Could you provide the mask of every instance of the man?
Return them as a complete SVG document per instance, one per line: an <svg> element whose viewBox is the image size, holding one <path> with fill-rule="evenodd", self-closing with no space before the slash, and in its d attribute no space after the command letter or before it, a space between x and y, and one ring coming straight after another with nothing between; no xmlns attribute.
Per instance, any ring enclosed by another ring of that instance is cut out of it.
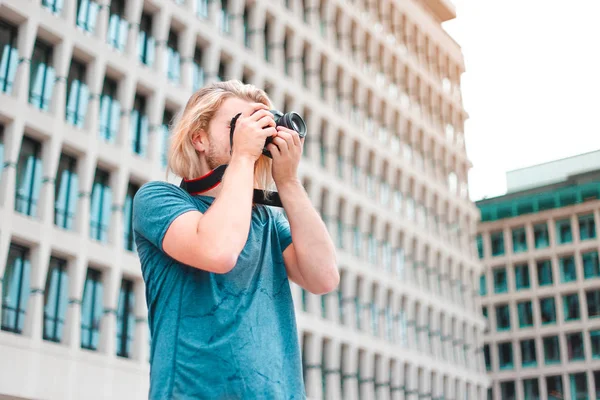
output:
<svg viewBox="0 0 600 400"><path fill-rule="evenodd" d="M276 126L270 101L264 91L237 81L213 83L192 95L173 128L169 158L169 170L185 179L194 179L208 174L220 165L228 164L222 182L206 192L194 194L167 182L153 181L142 186L134 198L134 231L145 284L151 339L150 399L305 399L301 357L289 280L316 294L325 294L335 289L339 282L334 246L325 226L296 176L304 142L295 131ZM278 209L253 203L254 188L268 190L272 181L275 185L288 218ZM262 154L265 142L270 136L272 160ZM232 147L230 143L230 122L240 112L233 134Z"/></svg>

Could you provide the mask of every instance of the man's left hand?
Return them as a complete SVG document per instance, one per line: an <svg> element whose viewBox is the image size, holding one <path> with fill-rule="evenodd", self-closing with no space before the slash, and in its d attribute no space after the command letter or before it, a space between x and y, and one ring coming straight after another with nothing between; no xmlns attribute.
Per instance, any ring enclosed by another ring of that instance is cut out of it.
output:
<svg viewBox="0 0 600 400"><path fill-rule="evenodd" d="M297 132L287 128L280 126L277 129L277 134L267 148L271 153L273 161L272 172L273 178L278 188L289 182L293 182L297 180L297 171L303 150L304 138L300 138Z"/></svg>

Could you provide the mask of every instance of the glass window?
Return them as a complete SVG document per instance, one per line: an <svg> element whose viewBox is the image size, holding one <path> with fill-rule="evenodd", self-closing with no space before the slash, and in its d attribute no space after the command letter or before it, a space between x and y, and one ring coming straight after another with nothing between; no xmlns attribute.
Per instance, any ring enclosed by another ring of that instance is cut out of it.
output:
<svg viewBox="0 0 600 400"><path fill-rule="evenodd" d="M553 277L551 260L542 260L537 262L537 266L538 284L540 286L553 285Z"/></svg>
<svg viewBox="0 0 600 400"><path fill-rule="evenodd" d="M494 292L497 293L506 293L508 290L506 271L506 269L504 268L495 268L494 270L493 268L494 284Z"/></svg>
<svg viewBox="0 0 600 400"><path fill-rule="evenodd" d="M600 359L600 330L591 330L590 332L589 330L591 349L591 355L593 359Z"/></svg>
<svg viewBox="0 0 600 400"><path fill-rule="evenodd" d="M501 305L497 305L495 309L496 311L496 327L497 331L510 330L511 326L510 319L510 309L508 304L503 304Z"/></svg>
<svg viewBox="0 0 600 400"><path fill-rule="evenodd" d="M0 124L0 165L4 166L4 125ZM1 177L2 173L0 171L0 184L1 182Z"/></svg>
<svg viewBox="0 0 600 400"><path fill-rule="evenodd" d="M545 364L551 364L560 363L560 355L559 336L549 336L543 338L544 356L545 360Z"/></svg>
<svg viewBox="0 0 600 400"><path fill-rule="evenodd" d="M518 253L527 251L527 247L526 234L525 228L521 227L522 228L512 229L513 252Z"/></svg>
<svg viewBox="0 0 600 400"><path fill-rule="evenodd" d="M103 242L108 242L108 230L110 222L111 212L111 204L112 198L111 189L109 183L109 173L100 169L96 169L96 171L92 191L90 213L90 238Z"/></svg>
<svg viewBox="0 0 600 400"><path fill-rule="evenodd" d="M129 182L127 190L124 207L123 221L125 226L124 227L124 245L125 249L131 251L136 252L136 246L133 225L133 200L135 195L139 189L139 186Z"/></svg>
<svg viewBox="0 0 600 400"><path fill-rule="evenodd" d="M587 215L579 216L578 220L579 226L580 239L582 240L595 239L596 235L594 215L592 214Z"/></svg>
<svg viewBox="0 0 600 400"><path fill-rule="evenodd" d="M598 318L600 315L600 290L587 290L586 293L586 299L588 314L588 318Z"/></svg>
<svg viewBox="0 0 600 400"><path fill-rule="evenodd" d="M42 0L42 6L47 9L56 14L60 13L63 7L64 0Z"/></svg>
<svg viewBox="0 0 600 400"><path fill-rule="evenodd" d="M30 68L29 103L43 111L49 111L55 79L55 72L53 66L53 49L51 45L37 38L35 43L32 56Z"/></svg>
<svg viewBox="0 0 600 400"><path fill-rule="evenodd" d="M367 246L368 244L368 261L373 264L377 264L377 242L372 232L369 232Z"/></svg>
<svg viewBox="0 0 600 400"><path fill-rule="evenodd" d="M60 342L62 338L68 302L69 283L67 269L67 264L66 260L54 257L51 257L46 281L46 285L44 295L44 316L43 339L55 342Z"/></svg>
<svg viewBox="0 0 600 400"><path fill-rule="evenodd" d="M104 80L100 102L99 127L99 136L107 142L110 143L114 143L119 130L121 107L117 95L117 82L107 77Z"/></svg>
<svg viewBox="0 0 600 400"><path fill-rule="evenodd" d="M500 232L493 232L490 236L491 238L492 256L499 256L504 255L505 251L504 244L504 234L501 230Z"/></svg>
<svg viewBox="0 0 600 400"><path fill-rule="evenodd" d="M513 369L513 361L512 342L503 342L498 344L499 366L500 370Z"/></svg>
<svg viewBox="0 0 600 400"><path fill-rule="evenodd" d="M100 323L103 312L103 286L101 278L101 272L97 270L89 268L87 272L84 288L83 298L81 308L82 312L81 319L81 347L87 349L96 350L98 344Z"/></svg>
<svg viewBox="0 0 600 400"><path fill-rule="evenodd" d="M152 15L151 15L143 11L140 22L138 37L138 57L141 63L149 66L153 64L155 56L155 40L152 35L153 26Z"/></svg>
<svg viewBox="0 0 600 400"><path fill-rule="evenodd" d="M17 47L17 27L0 20L0 45L2 49L2 53L0 56L0 91L9 94L11 94L19 59Z"/></svg>
<svg viewBox="0 0 600 400"><path fill-rule="evenodd" d="M111 0L109 8L110 12L109 23L107 35L107 42L114 48L120 51L124 50L126 45L128 29L129 29L129 25L125 17L125 0Z"/></svg>
<svg viewBox="0 0 600 400"><path fill-rule="evenodd" d="M577 400L588 400L587 374L584 371L579 373L575 373L569 374L569 383L570 399Z"/></svg>
<svg viewBox="0 0 600 400"><path fill-rule="evenodd" d="M556 308L555 301L554 297L549 297L545 298L539 298L540 306L541 320L542 324L552 324L556 323Z"/></svg>
<svg viewBox="0 0 600 400"><path fill-rule="evenodd" d="M221 0L221 4L219 16L219 27L221 33L226 35L231 33L230 21L229 8L229 4L228 0Z"/></svg>
<svg viewBox="0 0 600 400"><path fill-rule="evenodd" d="M547 392L549 400L565 400L562 381L562 375L555 375L553 376L546 376L546 384Z"/></svg>
<svg viewBox="0 0 600 400"><path fill-rule="evenodd" d="M514 266L516 290L530 289L530 284L529 269L527 264L522 264Z"/></svg>
<svg viewBox="0 0 600 400"><path fill-rule="evenodd" d="M519 322L520 328L524 328L533 326L533 318L532 301L525 301L517 303L518 314L519 318Z"/></svg>
<svg viewBox="0 0 600 400"><path fill-rule="evenodd" d="M532 378L528 379L524 379L523 382L524 400L540 400L539 386L537 378Z"/></svg>
<svg viewBox="0 0 600 400"><path fill-rule="evenodd" d="M41 143L24 135L22 142L17 166L16 177L15 204L15 210L20 213L33 217L37 216L37 202L39 198L42 180L42 162L40 158L41 150Z"/></svg>
<svg viewBox="0 0 600 400"><path fill-rule="evenodd" d="M196 15L199 17L203 18L207 18L208 16L209 0L195 0L196 8Z"/></svg>
<svg viewBox="0 0 600 400"><path fill-rule="evenodd" d="M196 47L194 53L192 65L192 90L196 91L204 86L205 76L204 68L203 63L203 49L199 47Z"/></svg>
<svg viewBox="0 0 600 400"><path fill-rule="evenodd" d="M89 97L89 90L86 84L86 65L76 60L72 60L70 66L67 81L67 93L65 118L68 123L79 128L84 128L85 119Z"/></svg>
<svg viewBox="0 0 600 400"><path fill-rule="evenodd" d="M561 271L561 282L565 283L572 282L577 280L577 275L574 257L572 256L567 256L559 258L559 263Z"/></svg>
<svg viewBox="0 0 600 400"><path fill-rule="evenodd" d="M396 276L402 279L404 278L405 262L405 254L403 248L399 247L398 246L395 250L395 260L396 272Z"/></svg>
<svg viewBox="0 0 600 400"><path fill-rule="evenodd" d="M486 280L486 276L487 275L483 274L480 276L480 280L479 291L480 296L485 296L487 293Z"/></svg>
<svg viewBox="0 0 600 400"><path fill-rule="evenodd" d="M359 229L357 225L353 226L353 234L354 254L356 257L360 256L361 244L361 234Z"/></svg>
<svg viewBox="0 0 600 400"><path fill-rule="evenodd" d="M178 34L175 30L170 30L168 35L167 48L166 64L167 76L170 81L174 83L179 83L180 78L181 64L181 59L179 51L179 41Z"/></svg>
<svg viewBox="0 0 600 400"><path fill-rule="evenodd" d="M515 382L513 381L503 381L505 382L500 382L500 386L501 398L503 400L516 400L516 395Z"/></svg>
<svg viewBox="0 0 600 400"><path fill-rule="evenodd" d="M489 344L485 344L483 349L484 353L484 357L486 369L486 371L491 371L492 368L491 363L491 358Z"/></svg>
<svg viewBox="0 0 600 400"><path fill-rule="evenodd" d="M536 250L537 249L545 248L549 246L549 236L546 222L542 224L538 224L534 226L534 238Z"/></svg>
<svg viewBox="0 0 600 400"><path fill-rule="evenodd" d="M134 304L135 298L133 289L134 285L131 280L123 279L121 285L119 296L117 314L117 337L116 339L117 355L121 357L130 357L131 351L131 346L135 332L135 313Z"/></svg>
<svg viewBox="0 0 600 400"><path fill-rule="evenodd" d="M132 141L132 152L143 157L147 156L146 155L148 140L149 124L146 112L146 97L136 94L135 96L133 109L131 112L131 118L130 125Z"/></svg>
<svg viewBox="0 0 600 400"><path fill-rule="evenodd" d="M563 305L565 321L578 320L580 317L580 304L578 298L578 294L576 293L571 294L563 295Z"/></svg>
<svg viewBox="0 0 600 400"><path fill-rule="evenodd" d="M92 33L94 32L97 20L97 16L99 11L99 5L95 2L91 0L78 0L77 15L76 25L88 32Z"/></svg>
<svg viewBox="0 0 600 400"><path fill-rule="evenodd" d="M595 383L596 393L595 395L596 399L600 399L600 370L596 370L594 371L593 372L593 378Z"/></svg>
<svg viewBox="0 0 600 400"><path fill-rule="evenodd" d="M25 319L30 290L30 273L31 269L29 248L10 243L9 252L7 262L2 281L2 313L1 330L21 334Z"/></svg>
<svg viewBox="0 0 600 400"><path fill-rule="evenodd" d="M63 153L60 158L56 179L55 192L54 221L55 225L69 230L73 229L74 219L77 207L78 197L78 177L76 169L77 163L76 159Z"/></svg>
<svg viewBox="0 0 600 400"><path fill-rule="evenodd" d="M584 272L584 278L588 279L600 277L600 267L598 253L597 251L590 251L581 254L582 261Z"/></svg>
<svg viewBox="0 0 600 400"><path fill-rule="evenodd" d="M484 258L484 245L483 238L481 234L478 234L476 238L477 249L479 258L482 259Z"/></svg>
<svg viewBox="0 0 600 400"><path fill-rule="evenodd" d="M556 226L557 242L558 244L562 244L571 243L573 239L572 238L571 223L570 219L563 219L565 220L560 220L556 222Z"/></svg>
<svg viewBox="0 0 600 400"><path fill-rule="evenodd" d="M535 339L528 339L520 341L521 359L523 367L533 367L537 366L537 360L535 344Z"/></svg>
<svg viewBox="0 0 600 400"><path fill-rule="evenodd" d="M250 36L251 27L250 24L250 11L251 5L246 4L243 15L243 23L242 27L243 31L244 45L248 49L252 47Z"/></svg>
<svg viewBox="0 0 600 400"><path fill-rule="evenodd" d="M170 111L166 109L163 114L162 127L161 143L160 147L161 151L161 165L164 169L167 167L168 159L169 144L170 128L173 120L174 114Z"/></svg>

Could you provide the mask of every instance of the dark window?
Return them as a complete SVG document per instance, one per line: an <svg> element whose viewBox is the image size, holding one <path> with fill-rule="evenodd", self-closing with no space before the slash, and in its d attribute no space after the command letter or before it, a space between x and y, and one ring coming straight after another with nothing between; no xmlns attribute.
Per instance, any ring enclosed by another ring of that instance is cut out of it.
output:
<svg viewBox="0 0 600 400"><path fill-rule="evenodd" d="M30 68L29 103L45 112L49 110L55 78L55 72L53 66L53 49L51 45L37 38L33 50Z"/></svg>
<svg viewBox="0 0 600 400"><path fill-rule="evenodd" d="M82 303L81 328L81 347L92 350L96 350L98 344L100 323L103 312L103 286L101 278L101 272L90 268L87 272Z"/></svg>
<svg viewBox="0 0 600 400"><path fill-rule="evenodd" d="M111 202L112 196L111 189L109 185L109 173L100 169L96 169L96 171L92 191L90 213L90 238L103 242L107 242L108 238L108 230L110 222L111 212Z"/></svg>
<svg viewBox="0 0 600 400"><path fill-rule="evenodd" d="M43 339L55 342L60 342L62 338L68 302L68 296L69 284L66 260L51 256L45 289Z"/></svg>
<svg viewBox="0 0 600 400"><path fill-rule="evenodd" d="M107 41L111 46L120 51L124 50L126 45L128 29L129 25L125 17L125 0L110 0L110 13L108 30L107 35Z"/></svg>
<svg viewBox="0 0 600 400"><path fill-rule="evenodd" d="M99 6L96 2L89 0L78 0L77 15L76 24L80 27L86 31L90 32L94 32L97 21L97 17L99 12Z"/></svg>
<svg viewBox="0 0 600 400"><path fill-rule="evenodd" d="M76 169L77 161L76 159L63 153L60 159L56 179L55 192L54 223L58 226L67 229L72 229L77 206L78 177Z"/></svg>
<svg viewBox="0 0 600 400"><path fill-rule="evenodd" d="M37 216L37 202L39 197L42 180L42 163L40 158L41 150L41 143L26 136L22 140L21 149L18 160L16 178L17 178L15 196L15 210L26 215L33 216Z"/></svg>
<svg viewBox="0 0 600 400"><path fill-rule="evenodd" d="M133 109L131 113L131 120L130 124L132 141L132 152L143 157L147 154L146 153L148 142L149 125L146 107L146 97L136 94L135 96Z"/></svg>
<svg viewBox="0 0 600 400"><path fill-rule="evenodd" d="M89 97L89 91L86 82L86 65L76 60L72 60L67 80L67 89L66 110L65 115L66 121L70 124L80 128L84 128L85 119Z"/></svg>
<svg viewBox="0 0 600 400"><path fill-rule="evenodd" d="M3 21L0 21L0 45L2 49L2 53L0 55L0 91L9 94L11 94L19 59L17 47L17 38L18 36L16 27Z"/></svg>
<svg viewBox="0 0 600 400"><path fill-rule="evenodd" d="M123 279L121 285L119 296L117 315L117 355L121 357L130 357L132 343L135 331L135 319L133 282L129 280Z"/></svg>
<svg viewBox="0 0 600 400"><path fill-rule="evenodd" d="M148 65L152 65L154 61L155 45L155 40L152 35L152 17L150 14L143 12L141 17L139 29L138 40L138 55L139 59L143 64Z"/></svg>
<svg viewBox="0 0 600 400"><path fill-rule="evenodd" d="M29 249L12 243L10 247L5 271L2 280L2 316L1 329L7 331L20 334L23 328L30 290L30 273L31 269Z"/></svg>
<svg viewBox="0 0 600 400"><path fill-rule="evenodd" d="M123 218L124 226L124 246L126 250L132 251L136 251L136 246L134 238L133 221L133 200L136 193L139 189L139 186L129 183L128 187L125 201Z"/></svg>
<svg viewBox="0 0 600 400"><path fill-rule="evenodd" d="M110 143L114 143L119 129L121 107L117 95L117 82L107 77L104 80L100 102L99 129L99 133L100 137Z"/></svg>

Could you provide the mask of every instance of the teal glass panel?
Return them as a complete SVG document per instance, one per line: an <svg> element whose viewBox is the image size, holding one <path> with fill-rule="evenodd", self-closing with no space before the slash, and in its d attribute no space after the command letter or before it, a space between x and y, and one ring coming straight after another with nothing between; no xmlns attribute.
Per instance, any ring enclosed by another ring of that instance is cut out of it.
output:
<svg viewBox="0 0 600 400"><path fill-rule="evenodd" d="M564 244L571 243L573 240L571 227L571 223L570 219L563 219L565 220L560 220L556 222L556 234L557 244Z"/></svg>
<svg viewBox="0 0 600 400"><path fill-rule="evenodd" d="M540 249L548 247L550 242L549 237L548 228L546 223L541 224L534 225L534 240L536 249Z"/></svg>
<svg viewBox="0 0 600 400"><path fill-rule="evenodd" d="M541 322L543 325L548 324L552 324L556 323L556 306L554 297L549 297L545 298L539 298L540 306L540 312Z"/></svg>
<svg viewBox="0 0 600 400"><path fill-rule="evenodd" d="M92 350L97 350L99 339L99 331L100 323L103 313L103 286L101 278L101 272L94 269L88 269L85 282L81 310L81 348Z"/></svg>
<svg viewBox="0 0 600 400"><path fill-rule="evenodd" d="M2 318L0 326L2 330L18 334L22 333L26 316L28 302L30 291L30 278L31 270L30 253L28 248L11 243L9 249L7 261L2 282Z"/></svg>
<svg viewBox="0 0 600 400"><path fill-rule="evenodd" d="M77 8L76 25L88 32L93 33L96 27L98 14L100 10L99 4L94 1L88 0L78 0L77 4Z"/></svg>
<svg viewBox="0 0 600 400"><path fill-rule="evenodd" d="M18 32L17 27L0 20L0 44L1 48L0 61L0 91L11 95L19 58L18 54L17 45Z"/></svg>
<svg viewBox="0 0 600 400"><path fill-rule="evenodd" d="M513 364L513 359L512 342L504 342L502 343L498 343L499 368L501 370L513 369L514 365Z"/></svg>
<svg viewBox="0 0 600 400"><path fill-rule="evenodd" d="M522 264L514 266L516 290L520 290L529 289L530 287L530 283L529 268L527 264Z"/></svg>
<svg viewBox="0 0 600 400"><path fill-rule="evenodd" d="M127 358L131 357L131 348L135 332L135 304L134 285L132 280L123 279L120 287L117 311L116 342L117 356Z"/></svg>
<svg viewBox="0 0 600 400"><path fill-rule="evenodd" d="M584 278L587 279L597 278L600 277L600 266L599 259L597 251L589 251L581 254L582 261L584 272Z"/></svg>
<svg viewBox="0 0 600 400"><path fill-rule="evenodd" d="M525 228L518 228L512 230L512 234L513 250L514 253L518 253L527 251L528 246L527 248L526 233Z"/></svg>
<svg viewBox="0 0 600 400"><path fill-rule="evenodd" d="M496 327L497 331L501 331L510 330L511 326L510 317L510 308L508 304L504 304L495 306L496 318Z"/></svg>
<svg viewBox="0 0 600 400"><path fill-rule="evenodd" d="M577 273L576 268L575 261L573 256L560 257L559 262L561 274L561 282L563 283L572 282L577 280Z"/></svg>
<svg viewBox="0 0 600 400"><path fill-rule="evenodd" d="M73 229L73 227L78 201L78 177L76 169L77 161L75 158L63 153L60 159L56 178L55 189L54 224L62 228L69 230Z"/></svg>
<svg viewBox="0 0 600 400"><path fill-rule="evenodd" d="M559 338L560 337L556 336L543 337L543 343L545 364L553 364L560 363L560 353Z"/></svg>
<svg viewBox="0 0 600 400"><path fill-rule="evenodd" d="M534 323L533 318L532 301L525 301L517 303L518 316L520 328L532 327Z"/></svg>
<svg viewBox="0 0 600 400"><path fill-rule="evenodd" d="M504 293L508 292L507 276L505 268L493 268L494 286L494 293L498 294L500 293Z"/></svg>
<svg viewBox="0 0 600 400"><path fill-rule="evenodd" d="M502 231L498 232L493 232L490 236L491 240L492 256L500 256L505 254L504 237L504 235Z"/></svg>
<svg viewBox="0 0 600 400"><path fill-rule="evenodd" d="M69 283L66 260L60 259L55 257L51 257L46 281L46 285L44 295L44 312L43 339L59 343L62 340L68 303Z"/></svg>
<svg viewBox="0 0 600 400"><path fill-rule="evenodd" d="M580 319L581 315L580 314L580 304L578 298L578 293L563 295L563 312L565 321L569 321L576 320Z"/></svg>
<svg viewBox="0 0 600 400"><path fill-rule="evenodd" d="M553 285L553 277L551 260L541 260L536 263L537 268L538 284L540 287L542 286Z"/></svg>
<svg viewBox="0 0 600 400"><path fill-rule="evenodd" d="M578 220L579 228L580 240L588 240L596 238L596 233L594 215L592 214L587 215L579 216Z"/></svg>
<svg viewBox="0 0 600 400"><path fill-rule="evenodd" d="M535 339L528 339L526 340L521 340L520 342L521 358L521 362L523 367L533 367L537 366L537 358L535 344Z"/></svg>
<svg viewBox="0 0 600 400"><path fill-rule="evenodd" d="M22 141L21 148L19 155L16 174L15 207L15 211L33 217L37 216L37 204L40 194L42 179L42 162L40 158L41 152L41 143L25 136Z"/></svg>

